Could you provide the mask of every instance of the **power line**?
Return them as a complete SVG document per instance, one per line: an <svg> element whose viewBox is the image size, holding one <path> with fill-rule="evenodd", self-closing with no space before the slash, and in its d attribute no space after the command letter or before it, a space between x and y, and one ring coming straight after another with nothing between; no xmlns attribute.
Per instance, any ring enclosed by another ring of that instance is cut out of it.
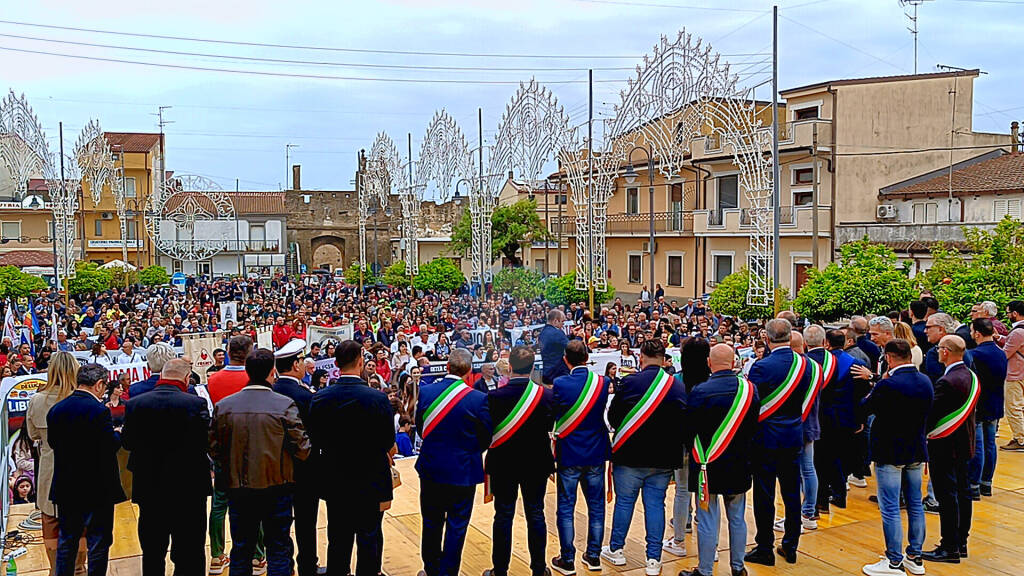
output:
<svg viewBox="0 0 1024 576"><path fill-rule="evenodd" d="M522 81L484 80L470 80L411 78L388 78L326 75L318 74L279 72L222 68L151 62L63 53L0 46L0 50L23 53L75 59L82 60L136 65L163 68L262 76L330 80L381 82L438 84L468 84L491 85L519 85ZM586 80L537 80L543 84L573 84L586 83ZM620 80L596 80L605 83L620 82Z"/></svg>
<svg viewBox="0 0 1024 576"><path fill-rule="evenodd" d="M953 1L965 3L976 3L1002 5L1024 5L1024 1L1020 0L953 0Z"/></svg>
<svg viewBox="0 0 1024 576"><path fill-rule="evenodd" d="M807 30L811 31L819 35L838 43L851 49L904 72L908 72L905 68L881 58L854 45L839 39L810 26L803 24L788 17L780 14L780 17Z"/></svg>
<svg viewBox="0 0 1024 576"><path fill-rule="evenodd" d="M324 61L320 61L253 57L208 53L181 51L95 43L11 34L0 33L0 37L24 40L100 48L180 56L201 57L240 61L279 64L290 64L355 68L446 71L504 71L513 72L558 71L584 72L590 69L606 71L634 70L631 66L613 67L580 68L566 67L494 67L407 65L376 64Z"/></svg>
<svg viewBox="0 0 1024 576"><path fill-rule="evenodd" d="M576 2L633 7L646 7L676 9L703 10L708 11L731 12L744 12L748 13L763 12L763 10L734 8L714 7L691 5L662 4L643 2L629 2L622 0L575 0Z"/></svg>

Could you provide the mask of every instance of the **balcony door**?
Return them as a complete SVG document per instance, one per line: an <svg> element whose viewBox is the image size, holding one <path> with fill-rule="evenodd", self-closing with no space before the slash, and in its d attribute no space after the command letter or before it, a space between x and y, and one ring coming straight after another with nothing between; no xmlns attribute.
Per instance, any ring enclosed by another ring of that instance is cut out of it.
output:
<svg viewBox="0 0 1024 576"><path fill-rule="evenodd" d="M684 211L683 192L683 182L671 184L669 192L670 222L670 230L675 231L683 230L683 215Z"/></svg>

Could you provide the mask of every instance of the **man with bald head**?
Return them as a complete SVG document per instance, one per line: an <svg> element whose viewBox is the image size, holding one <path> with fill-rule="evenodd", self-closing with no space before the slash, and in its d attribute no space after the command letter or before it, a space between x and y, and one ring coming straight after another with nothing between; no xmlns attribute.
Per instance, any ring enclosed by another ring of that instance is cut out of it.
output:
<svg viewBox="0 0 1024 576"><path fill-rule="evenodd" d="M928 420L928 450L931 476L940 510L941 540L936 548L923 554L925 561L955 563L967 557L967 541L972 519L972 502L969 485L968 467L975 445L975 406L980 393L980 386L975 375L968 369L963 360L967 344L958 335L946 335L936 345L939 360L945 367L945 372L934 384L934 402Z"/></svg>
<svg viewBox="0 0 1024 576"><path fill-rule="evenodd" d="M712 374L708 380L695 386L690 393L687 412L689 423L687 445L696 445L695 438L700 440L695 461L689 468L688 488L707 503L697 506L695 525L698 545L698 567L680 574L687 576L709 576L713 574L715 552L718 546L720 518L719 495L723 502L729 528L730 567L733 574L744 574L744 553L747 532L744 514L746 494L751 485L750 462L753 436L757 430L759 398L755 386L733 371L735 354L730 345L718 344L711 348L708 364ZM722 426L735 431L721 453L716 456L706 452L716 431ZM736 419L725 422L734 402L743 413L737 413ZM702 490L706 490L707 496L701 498Z"/></svg>
<svg viewBox="0 0 1024 576"><path fill-rule="evenodd" d="M871 340L869 333L869 324L868 319L863 316L853 316L850 323L850 327L856 335L856 346L869 358L869 365L873 370L877 368L882 357L882 349Z"/></svg>

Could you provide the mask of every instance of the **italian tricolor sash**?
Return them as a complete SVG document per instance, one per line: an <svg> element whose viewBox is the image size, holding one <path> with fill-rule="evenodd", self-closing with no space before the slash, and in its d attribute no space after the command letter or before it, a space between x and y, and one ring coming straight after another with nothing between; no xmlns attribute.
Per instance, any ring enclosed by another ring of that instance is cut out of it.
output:
<svg viewBox="0 0 1024 576"><path fill-rule="evenodd" d="M817 395L824 386L823 369L817 362L810 358L805 358L810 368L811 375L810 382L802 402L802 420L806 421L813 407L814 401Z"/></svg>
<svg viewBox="0 0 1024 576"><path fill-rule="evenodd" d="M573 405L556 423L554 434L556 438L563 438L572 433L590 412L596 404L604 385L603 377L588 371L586 382L580 395Z"/></svg>
<svg viewBox="0 0 1024 576"><path fill-rule="evenodd" d="M967 398L964 404L951 413L943 417L937 422L936 427L927 434L927 439L939 439L947 437L956 431L967 420L974 409L980 393L980 387L978 379L975 373L968 369L971 376L971 387Z"/></svg>
<svg viewBox="0 0 1024 576"><path fill-rule="evenodd" d="M618 451L628 438L632 436L654 412L667 394L672 384L672 379L664 370L659 369L658 373L645 394L627 414L623 422L616 431L612 443L612 452Z"/></svg>
<svg viewBox="0 0 1024 576"><path fill-rule="evenodd" d="M455 381L436 398L426 410L424 414L424 427L421 436L425 439L450 412L462 398L469 394L473 390L461 378Z"/></svg>
<svg viewBox="0 0 1024 576"><path fill-rule="evenodd" d="M702 507L706 510L709 499L707 476L707 466L725 452L742 423L752 403L753 395L753 386L743 375L737 375L738 387L732 404L725 418L715 431L706 450L701 442L699 434L695 435L693 452L694 460L701 466L698 475L698 499Z"/></svg>
<svg viewBox="0 0 1024 576"><path fill-rule="evenodd" d="M761 400L759 415L759 421L763 421L770 417L781 407L797 388L804 373L807 367L807 361L799 354L793 352L792 364L786 377L782 383L770 394Z"/></svg>
<svg viewBox="0 0 1024 576"><path fill-rule="evenodd" d="M498 447L512 437L529 417L539 404L542 396L542 387L529 381L522 395L513 409L499 425L492 436L491 449Z"/></svg>

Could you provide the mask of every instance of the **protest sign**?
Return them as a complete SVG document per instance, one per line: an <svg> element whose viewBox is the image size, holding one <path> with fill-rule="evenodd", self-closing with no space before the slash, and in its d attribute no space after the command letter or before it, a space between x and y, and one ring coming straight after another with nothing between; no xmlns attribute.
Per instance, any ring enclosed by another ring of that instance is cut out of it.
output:
<svg viewBox="0 0 1024 576"><path fill-rule="evenodd" d="M338 343L342 341L352 339L354 332L354 328L352 324L344 324L346 325L332 327L312 325L308 326L307 331L308 336L307 341L307 353L312 343L319 343L324 348L328 342Z"/></svg>
<svg viewBox="0 0 1024 576"><path fill-rule="evenodd" d="M236 325L238 320L237 311L237 302L233 301L229 302L222 302L219 304L220 316L220 328L226 330L227 328L227 322L231 322Z"/></svg>
<svg viewBox="0 0 1024 576"><path fill-rule="evenodd" d="M194 372L200 376L202 384L206 384L207 369L214 364L213 351L221 347L223 332L207 332L209 333L182 334L182 339L184 354L191 359Z"/></svg>

